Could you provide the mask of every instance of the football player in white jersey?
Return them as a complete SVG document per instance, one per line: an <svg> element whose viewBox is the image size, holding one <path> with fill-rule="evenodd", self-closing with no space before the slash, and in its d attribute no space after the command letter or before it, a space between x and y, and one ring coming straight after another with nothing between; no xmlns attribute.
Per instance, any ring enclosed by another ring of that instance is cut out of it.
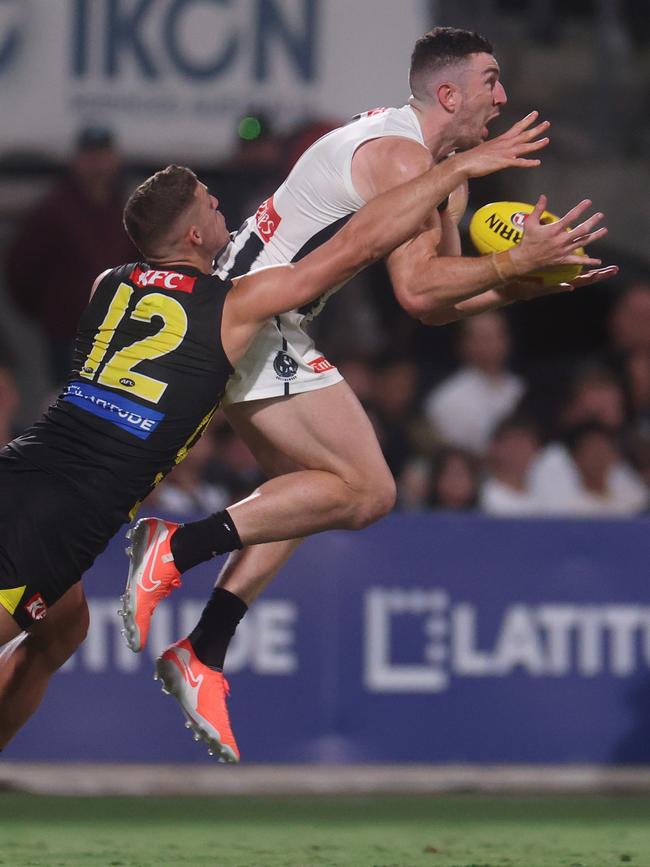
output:
<svg viewBox="0 0 650 867"><path fill-rule="evenodd" d="M295 539L245 547L230 555L199 623L188 639L199 664L220 670L230 638L241 616L307 533L329 528L360 529L388 514L395 502L395 484L364 409L336 369L316 348L301 326L324 306L325 296L307 309L275 317L262 331L232 377L226 396L226 414L231 424L250 447L265 472L272 478L290 473L305 483L295 501L301 503L300 513L288 518L283 529ZM411 99L402 109L375 109L323 137L305 152L280 188L247 221L218 260L216 271L223 278L273 264L295 262L323 242L367 201L420 174L455 151L472 148L488 138L487 127L507 101L491 45L476 33L439 27L416 42L410 69ZM543 287L516 279L533 270L560 262L599 265L600 261L564 248L567 224L579 221L592 203L586 199L564 216L561 228L542 225L539 219L547 201L541 196L521 244L500 265L491 257L462 257L458 225L466 206L467 188L465 182L452 193L446 206L432 212L428 230L394 250L386 259L396 298L406 311L426 324L441 324L539 294L568 290L607 278L617 269L593 269L561 287ZM173 551L180 572L210 555L208 523ZM582 246L600 238L606 230L595 228L603 215L597 214L576 226ZM245 502L251 523L264 524L264 493L257 492ZM229 510L242 536L243 511ZM175 690L186 715L192 712L181 689Z"/></svg>

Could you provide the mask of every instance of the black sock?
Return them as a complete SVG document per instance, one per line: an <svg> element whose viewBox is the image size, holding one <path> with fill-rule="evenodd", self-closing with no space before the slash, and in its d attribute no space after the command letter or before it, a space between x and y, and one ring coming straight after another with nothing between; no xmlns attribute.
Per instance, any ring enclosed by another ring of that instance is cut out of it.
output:
<svg viewBox="0 0 650 867"><path fill-rule="evenodd" d="M202 562L209 560L214 556L242 548L242 544L234 523L228 512L225 510L201 520L182 525L176 530L171 539L170 546L176 568L182 573Z"/></svg>
<svg viewBox="0 0 650 867"><path fill-rule="evenodd" d="M220 587L215 587L208 602L205 607L198 623L188 638L199 660L212 668L222 670L228 645L240 621L248 609L247 605L236 595Z"/></svg>

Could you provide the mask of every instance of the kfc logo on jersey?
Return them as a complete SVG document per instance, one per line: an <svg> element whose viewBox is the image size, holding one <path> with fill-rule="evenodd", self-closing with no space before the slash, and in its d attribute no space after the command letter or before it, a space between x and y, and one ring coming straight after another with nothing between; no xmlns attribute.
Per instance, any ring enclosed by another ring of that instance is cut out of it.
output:
<svg viewBox="0 0 650 867"><path fill-rule="evenodd" d="M47 615L47 606L44 599L40 593L37 593L25 603L24 608L33 621L40 621Z"/></svg>
<svg viewBox="0 0 650 867"><path fill-rule="evenodd" d="M281 221L281 217L277 212L274 205L273 195L261 204L257 210L255 218L258 231L262 239L265 244L271 240Z"/></svg>
<svg viewBox="0 0 650 867"><path fill-rule="evenodd" d="M137 265L132 272L129 278L134 283L143 288L153 286L168 290L177 291L188 293L192 292L197 278L179 273L170 271L152 270L142 271Z"/></svg>
<svg viewBox="0 0 650 867"><path fill-rule="evenodd" d="M323 373L330 370L334 369L334 367L324 356L320 356L308 362L309 366L313 369L315 373Z"/></svg>

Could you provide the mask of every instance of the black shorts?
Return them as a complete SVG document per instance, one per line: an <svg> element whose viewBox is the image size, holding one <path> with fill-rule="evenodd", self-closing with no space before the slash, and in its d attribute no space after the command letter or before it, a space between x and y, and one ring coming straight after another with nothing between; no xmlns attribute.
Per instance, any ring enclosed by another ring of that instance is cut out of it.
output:
<svg viewBox="0 0 650 867"><path fill-rule="evenodd" d="M120 522L108 520L99 507L94 507L79 495L78 491L64 479L37 467L11 449L0 449L0 604L10 613L21 628L26 629L46 615L48 609L72 586L79 581L119 528Z"/></svg>

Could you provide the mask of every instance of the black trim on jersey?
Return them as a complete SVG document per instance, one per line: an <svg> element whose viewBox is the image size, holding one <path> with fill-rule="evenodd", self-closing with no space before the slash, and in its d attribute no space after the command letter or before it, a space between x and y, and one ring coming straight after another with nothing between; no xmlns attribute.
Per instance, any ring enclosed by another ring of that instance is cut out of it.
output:
<svg viewBox="0 0 650 867"><path fill-rule="evenodd" d="M354 214L350 213L330 224L322 229L310 238L291 259L292 263L297 262L312 252L332 238L338 230L344 226ZM300 314L307 315L317 308L321 302L322 296L320 296L298 310Z"/></svg>
<svg viewBox="0 0 650 867"><path fill-rule="evenodd" d="M248 273L262 251L264 247L264 243L260 237L252 230L238 254L237 253L232 266L228 270L229 277L238 277Z"/></svg>

